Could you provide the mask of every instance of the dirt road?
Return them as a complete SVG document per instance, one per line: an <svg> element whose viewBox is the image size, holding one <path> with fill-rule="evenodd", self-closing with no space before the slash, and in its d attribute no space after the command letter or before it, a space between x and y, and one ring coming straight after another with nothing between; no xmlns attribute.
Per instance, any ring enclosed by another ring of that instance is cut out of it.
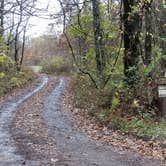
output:
<svg viewBox="0 0 166 166"><path fill-rule="evenodd" d="M61 100L68 83L68 79L64 77L57 78L42 76L40 80L31 87L24 91L24 93L12 97L0 106L0 166L18 166L22 165L31 166L158 166L163 165L158 161L146 159L136 154L126 152L122 154L117 151L111 146L104 146L99 142L91 139L84 133L77 131L73 126L72 122L67 113L61 110Z"/></svg>

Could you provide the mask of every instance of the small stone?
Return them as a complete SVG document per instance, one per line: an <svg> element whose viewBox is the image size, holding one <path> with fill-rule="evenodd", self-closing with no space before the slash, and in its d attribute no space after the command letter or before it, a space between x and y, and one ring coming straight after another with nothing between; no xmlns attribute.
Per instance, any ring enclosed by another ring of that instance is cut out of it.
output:
<svg viewBox="0 0 166 166"><path fill-rule="evenodd" d="M53 159L52 157L51 162L54 162L55 163L59 161L59 159Z"/></svg>

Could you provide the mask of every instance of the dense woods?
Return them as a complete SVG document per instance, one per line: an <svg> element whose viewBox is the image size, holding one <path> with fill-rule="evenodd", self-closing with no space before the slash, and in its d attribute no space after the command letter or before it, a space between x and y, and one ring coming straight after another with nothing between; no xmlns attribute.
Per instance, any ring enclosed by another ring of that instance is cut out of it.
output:
<svg viewBox="0 0 166 166"><path fill-rule="evenodd" d="M59 0L61 7L61 20L63 24L63 29L70 52L73 58L74 67L73 71L77 73L73 80L75 95L76 106L81 108L88 109L89 114L96 118L99 122L107 124L111 122L116 128L120 128L127 133L129 132L141 135L152 136L155 132L155 127L149 128L146 132L140 129L140 125L148 129L149 123L157 124L165 115L166 109L164 103L164 99L159 98L160 93L159 88L160 84L165 87L165 62L166 58L165 53L165 1L141 0L132 1L128 0L122 1L102 1L98 0L86 1L67 1ZM164 130L159 124L157 130ZM137 122L140 123L137 127Z"/></svg>
<svg viewBox="0 0 166 166"><path fill-rule="evenodd" d="M95 0L93 1L68 1L70 2L59 1L61 5L64 28L65 35L73 57L79 71L84 74L88 75L96 88L103 89L109 82L118 80L117 87L121 80L124 87L129 87L138 103L146 109L157 107L157 85L160 77L164 76L165 70L164 64L165 64L164 46L165 40L165 23L163 15L164 15L165 7L164 1L111 1L101 1ZM137 92L138 88L143 88L141 92ZM116 79L111 77L118 75Z"/></svg>
<svg viewBox="0 0 166 166"><path fill-rule="evenodd" d="M0 81L2 82L7 74L12 72L19 74L22 66L25 54L25 64L30 65L43 65L43 72L49 73L58 71L58 74L68 72L72 78L72 82L76 107L83 108L92 116L96 118L102 124L110 124L117 129L122 129L124 133L131 133L135 135L151 137L166 137L165 128L166 107L162 102L166 102L166 93L160 101L159 90L160 83L165 89L166 83L165 77L166 63L166 2L163 0L84 0L58 0L60 7L60 12L50 16L52 29L56 28L57 24L63 25L63 32L57 35L53 32L31 39L26 43L26 33L29 26L29 20L39 9L35 7L36 0L1 0L0 5ZM16 79L18 77L9 75L7 79L11 78L11 84L19 84ZM25 73L21 73L24 78ZM14 71L10 71L12 67ZM159 133L155 132L159 129Z"/></svg>

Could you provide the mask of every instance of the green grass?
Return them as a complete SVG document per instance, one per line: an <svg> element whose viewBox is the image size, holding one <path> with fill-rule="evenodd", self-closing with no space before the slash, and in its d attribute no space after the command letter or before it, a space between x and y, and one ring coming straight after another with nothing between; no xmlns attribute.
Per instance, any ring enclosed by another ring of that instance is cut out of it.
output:
<svg viewBox="0 0 166 166"><path fill-rule="evenodd" d="M118 117L113 117L113 118L111 121L112 128L117 129L126 134L130 134L136 136L134 137L145 139L143 140L158 139L166 139L166 122L157 122L152 119L141 118L137 117L133 117L129 119L122 118Z"/></svg>

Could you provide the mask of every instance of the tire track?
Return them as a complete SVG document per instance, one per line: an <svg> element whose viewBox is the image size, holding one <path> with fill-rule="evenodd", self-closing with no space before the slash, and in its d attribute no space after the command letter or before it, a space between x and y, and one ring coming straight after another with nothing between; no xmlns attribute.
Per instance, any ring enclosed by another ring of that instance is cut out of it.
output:
<svg viewBox="0 0 166 166"><path fill-rule="evenodd" d="M6 165L13 166L17 166L22 165L23 160L24 161L23 157L17 154L16 148L14 144L14 142L10 134L10 130L11 124L12 121L16 111L17 111L18 106L25 102L32 96L39 91L46 85L48 81L48 77L46 76L42 76L40 81L35 84L32 89L32 90L27 89L27 94L24 94L20 96L17 96L9 101L2 105L0 105L0 166L8 166Z"/></svg>

